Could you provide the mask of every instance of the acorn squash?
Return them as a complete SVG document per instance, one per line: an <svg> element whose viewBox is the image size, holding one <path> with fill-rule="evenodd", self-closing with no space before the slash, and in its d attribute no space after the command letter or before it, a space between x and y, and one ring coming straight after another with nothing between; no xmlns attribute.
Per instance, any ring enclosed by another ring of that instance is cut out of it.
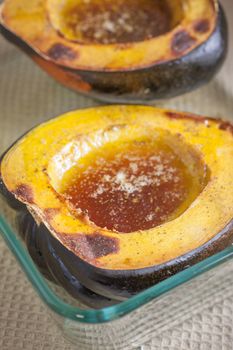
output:
<svg viewBox="0 0 233 350"><path fill-rule="evenodd" d="M65 85L79 92L110 101L143 101L175 96L191 90L209 81L220 67L225 57L227 46L227 28L224 13L217 0L141 0L136 2L132 0L125 1L121 0L114 1L110 0L67 0L63 1L55 0L5 0L1 8L0 14L1 30L5 37L16 44L29 54L31 58L53 77Z"/></svg>
<svg viewBox="0 0 233 350"><path fill-rule="evenodd" d="M101 296L118 300L122 300L219 251L231 243L233 238L233 126L228 122L190 114L141 106L108 106L70 112L38 126L25 135L10 148L3 156L0 164L1 174L1 192L15 208L15 201L20 203L32 216L38 244L46 266L57 281L74 294L75 285L70 285L73 278L64 278L67 274L75 279L85 287Z"/></svg>

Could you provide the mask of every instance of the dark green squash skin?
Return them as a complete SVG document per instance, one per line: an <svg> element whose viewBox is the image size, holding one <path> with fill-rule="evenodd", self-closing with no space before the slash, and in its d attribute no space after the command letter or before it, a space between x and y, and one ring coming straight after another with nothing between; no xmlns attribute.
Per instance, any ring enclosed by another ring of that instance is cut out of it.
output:
<svg viewBox="0 0 233 350"><path fill-rule="evenodd" d="M16 220L18 231L23 240L32 259L44 277L53 282L61 286L73 297L88 306L96 309L116 304L117 301L97 294L82 285L77 278L70 273L70 272L53 249L48 239L41 234L41 229L27 209L18 213Z"/></svg>
<svg viewBox="0 0 233 350"><path fill-rule="evenodd" d="M40 241L37 232L37 228L35 224L34 226L34 219L32 223L32 217L27 211L25 207L25 210L18 213L16 217L16 225L18 229L18 231L25 244L30 255L32 259L37 266L40 272L48 279L54 282L54 279L52 275L48 269L44 259L43 256L40 245Z"/></svg>
<svg viewBox="0 0 233 350"><path fill-rule="evenodd" d="M40 235L46 238L44 241L45 246L53 250L66 267L70 270L71 274L77 277L83 285L97 293L106 297L121 300L128 298L140 292L190 266L195 264L204 259L222 250L233 243L233 219L224 229L208 242L195 250L191 251L186 254L168 262L160 265L134 270L109 270L96 267L84 261L62 245L57 239L53 237L49 230L43 225L41 225Z"/></svg>
<svg viewBox="0 0 233 350"><path fill-rule="evenodd" d="M222 65L227 52L228 34L226 19L222 7L220 6L216 28L207 41L200 45L189 53L178 59L171 60L163 63L156 63L147 68L142 68L133 70L105 71L97 71L74 69L64 67L42 57L21 39L12 33L1 24L0 29L3 35L10 41L17 45L33 59L38 58L43 62L43 67L50 75L50 70L57 70L53 77L67 86L77 91L108 102L122 102L126 103L135 102L139 103L159 99L174 97L190 91L210 81ZM80 81L84 83L84 87L80 86ZM66 83L64 80L64 73L66 77ZM76 78L77 86L75 83Z"/></svg>
<svg viewBox="0 0 233 350"><path fill-rule="evenodd" d="M41 225L38 226L31 214L27 211L19 213L17 222L18 230L24 240L30 255L42 274L48 279L64 287L65 290L72 296L90 307L96 308L100 308L112 305L117 303L117 301L100 296L83 286L78 279L74 277L63 263L60 258L53 249L48 238L41 234Z"/></svg>

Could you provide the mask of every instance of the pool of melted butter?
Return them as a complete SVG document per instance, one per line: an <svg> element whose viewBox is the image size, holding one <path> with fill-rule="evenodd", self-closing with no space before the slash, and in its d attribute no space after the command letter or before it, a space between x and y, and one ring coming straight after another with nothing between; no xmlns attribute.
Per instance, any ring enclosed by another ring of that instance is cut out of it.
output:
<svg viewBox="0 0 233 350"><path fill-rule="evenodd" d="M119 232L126 233L141 230L147 230L174 219L184 212L201 192L208 181L208 172L197 152L188 147L186 157L178 153L182 151L176 149L163 140L140 139L119 144L114 142L110 147L106 145L92 152L92 156L85 162L80 162L69 171L62 193L73 213L81 218L85 217L96 226Z"/></svg>

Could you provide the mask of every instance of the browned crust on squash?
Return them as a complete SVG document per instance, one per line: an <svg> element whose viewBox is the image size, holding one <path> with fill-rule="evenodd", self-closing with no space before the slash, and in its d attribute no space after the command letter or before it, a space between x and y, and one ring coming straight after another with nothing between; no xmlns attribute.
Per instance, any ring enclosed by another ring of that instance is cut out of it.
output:
<svg viewBox="0 0 233 350"><path fill-rule="evenodd" d="M222 121L219 126L220 131L221 130L228 131L233 135L233 124L230 124L232 123L226 121Z"/></svg>
<svg viewBox="0 0 233 350"><path fill-rule="evenodd" d="M47 53L50 58L56 61L62 59L71 60L71 61L77 58L77 52L75 52L69 47L65 45L60 43L56 43L51 47L50 48Z"/></svg>
<svg viewBox="0 0 233 350"><path fill-rule="evenodd" d="M203 116L201 116L189 113L178 113L174 111L166 111L165 113L168 118L173 119L191 119L196 122L199 123L205 123L207 127L209 126L208 122L213 122L217 123L220 130L228 131L229 132L233 135L233 124L229 121L225 121L219 118L214 118Z"/></svg>
<svg viewBox="0 0 233 350"><path fill-rule="evenodd" d="M57 234L60 241L70 250L75 254L83 259L93 263L93 262L98 265L97 259L104 256L111 254L116 254L119 250L119 239L114 237L110 237L98 232L94 232L96 233L86 235L80 234Z"/></svg>
<svg viewBox="0 0 233 350"><path fill-rule="evenodd" d="M176 32L173 37L171 43L171 48L172 52L174 55L181 54L185 52L191 47L193 46L196 40L195 38L191 36L188 32L184 30L179 30L181 31Z"/></svg>
<svg viewBox="0 0 233 350"><path fill-rule="evenodd" d="M200 33L205 33L209 31L210 27L210 23L208 19L201 19L197 21L194 24L193 28L195 32Z"/></svg>
<svg viewBox="0 0 233 350"><path fill-rule="evenodd" d="M210 120L217 121L217 119L213 119L209 117L205 117L197 115L190 113L183 112L185 113L179 112L180 113L173 111L166 111L165 113L168 118L173 119L191 119L196 122L203 123L207 120Z"/></svg>
<svg viewBox="0 0 233 350"><path fill-rule="evenodd" d="M54 217L55 216L60 212L60 209L56 208L48 208L46 209L45 209L43 213L46 220L46 221L50 222Z"/></svg>
<svg viewBox="0 0 233 350"><path fill-rule="evenodd" d="M24 202L31 204L34 202L34 196L32 188L28 185L26 184L22 184L18 186L14 192L13 190L13 194L18 198Z"/></svg>

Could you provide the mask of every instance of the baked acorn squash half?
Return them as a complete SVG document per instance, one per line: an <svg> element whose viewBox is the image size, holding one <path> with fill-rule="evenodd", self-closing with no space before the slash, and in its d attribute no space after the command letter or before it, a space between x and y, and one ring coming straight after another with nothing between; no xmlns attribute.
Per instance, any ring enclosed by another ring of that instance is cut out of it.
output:
<svg viewBox="0 0 233 350"><path fill-rule="evenodd" d="M221 250L233 241L233 126L227 122L184 113L141 106L108 106L70 112L38 126L25 135L10 148L2 158L0 165L1 173L1 191L13 206L18 202L30 213L44 261L53 277L69 291L76 288L70 279L63 276L68 273L85 287L97 294L111 299L122 300Z"/></svg>
<svg viewBox="0 0 233 350"><path fill-rule="evenodd" d="M1 8L0 15L1 29L4 36L11 41L15 43L30 55L32 59L53 77L65 85L77 91L108 101L141 101L172 97L189 91L209 81L220 67L225 57L227 46L227 30L225 17L222 9L217 0L130 0L126 1L120 0L64 0L5 0Z"/></svg>

